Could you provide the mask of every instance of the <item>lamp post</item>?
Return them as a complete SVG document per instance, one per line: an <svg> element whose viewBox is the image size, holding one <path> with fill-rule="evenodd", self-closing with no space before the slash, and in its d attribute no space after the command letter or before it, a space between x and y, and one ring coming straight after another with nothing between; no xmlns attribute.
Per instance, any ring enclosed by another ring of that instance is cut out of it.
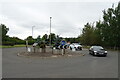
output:
<svg viewBox="0 0 120 80"><path fill-rule="evenodd" d="M50 47L51 45L51 21L52 17L50 17Z"/></svg>
<svg viewBox="0 0 120 80"><path fill-rule="evenodd" d="M36 26L32 26L32 39L33 37L33 28Z"/></svg>
<svg viewBox="0 0 120 80"><path fill-rule="evenodd" d="M81 34L82 30L83 29L79 28L80 32L80 36Z"/></svg>

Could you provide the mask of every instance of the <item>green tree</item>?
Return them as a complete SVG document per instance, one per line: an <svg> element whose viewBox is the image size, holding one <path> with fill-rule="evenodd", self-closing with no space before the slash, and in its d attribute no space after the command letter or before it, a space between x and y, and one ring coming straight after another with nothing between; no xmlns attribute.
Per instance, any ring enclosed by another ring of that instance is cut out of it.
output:
<svg viewBox="0 0 120 80"><path fill-rule="evenodd" d="M24 40L28 40L28 44L30 45L34 44L35 41L36 40L31 37L33 36L29 36Z"/></svg>
<svg viewBox="0 0 120 80"><path fill-rule="evenodd" d="M45 41L48 39L48 35L46 33L44 36L43 34L42 40L46 40Z"/></svg>
<svg viewBox="0 0 120 80"><path fill-rule="evenodd" d="M94 44L95 40L94 37L95 39L94 34L94 29L93 25L92 25L89 23L88 23L84 26L81 37L81 41L83 44L90 45Z"/></svg>
<svg viewBox="0 0 120 80"><path fill-rule="evenodd" d="M94 33L96 41L95 43L99 45L102 45L103 43L103 31L102 33L103 29L102 31L103 26L102 22L100 20L96 22L95 30Z"/></svg>
<svg viewBox="0 0 120 80"><path fill-rule="evenodd" d="M114 46L114 49L119 48L120 48L120 30L119 32L120 28L120 2L119 2L117 7L115 9L114 6L112 8L108 8L108 9L103 11L103 21L100 21L100 20L96 22L96 25L94 26L88 23L84 26L82 33L82 35L80 37L80 41L86 45L91 45L95 44L100 45L111 47L113 48Z"/></svg>
<svg viewBox="0 0 120 80"><path fill-rule="evenodd" d="M2 41L4 41L7 33L9 31L9 27L8 29L4 24L1 24L0 27L0 31L2 31ZM1 37L1 33L0 35Z"/></svg>
<svg viewBox="0 0 120 80"><path fill-rule="evenodd" d="M107 12L105 9L103 12L103 27L102 31L103 29L104 42L106 46L110 46L113 47L114 45L114 49L115 48L120 46L119 43L120 45L119 39L120 41L120 30L119 32L120 28L120 2L119 2L117 7L114 9L114 7L110 8L108 8Z"/></svg>
<svg viewBox="0 0 120 80"><path fill-rule="evenodd" d="M50 36L51 34L51 43L54 44L56 39L56 37L55 33L52 33L49 35L49 39L50 41Z"/></svg>

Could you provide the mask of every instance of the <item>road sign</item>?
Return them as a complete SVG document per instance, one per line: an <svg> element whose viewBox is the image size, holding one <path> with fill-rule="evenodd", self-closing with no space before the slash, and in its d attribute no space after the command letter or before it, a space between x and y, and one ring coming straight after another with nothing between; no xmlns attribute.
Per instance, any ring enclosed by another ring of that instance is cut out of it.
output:
<svg viewBox="0 0 120 80"><path fill-rule="evenodd" d="M62 40L64 41L61 41L61 44L62 46L66 44L66 41Z"/></svg>

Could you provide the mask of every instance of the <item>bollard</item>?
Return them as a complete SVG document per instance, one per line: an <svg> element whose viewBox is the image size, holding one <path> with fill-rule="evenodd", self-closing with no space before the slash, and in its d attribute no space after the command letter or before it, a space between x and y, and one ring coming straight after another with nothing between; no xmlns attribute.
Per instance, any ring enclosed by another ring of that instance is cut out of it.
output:
<svg viewBox="0 0 120 80"><path fill-rule="evenodd" d="M27 51L30 52L31 52L31 48L28 48Z"/></svg>
<svg viewBox="0 0 120 80"><path fill-rule="evenodd" d="M43 49L39 48L39 52L42 52L42 50Z"/></svg>
<svg viewBox="0 0 120 80"><path fill-rule="evenodd" d="M52 54L54 54L53 51L53 47L52 50Z"/></svg>
<svg viewBox="0 0 120 80"><path fill-rule="evenodd" d="M72 50L72 51L76 51L74 47Z"/></svg>
<svg viewBox="0 0 120 80"><path fill-rule="evenodd" d="M33 47L34 51L35 54L35 47Z"/></svg>
<svg viewBox="0 0 120 80"><path fill-rule="evenodd" d="M65 49L63 49L63 54L65 54Z"/></svg>
<svg viewBox="0 0 120 80"><path fill-rule="evenodd" d="M62 48L61 54L63 55L64 54L64 50Z"/></svg>

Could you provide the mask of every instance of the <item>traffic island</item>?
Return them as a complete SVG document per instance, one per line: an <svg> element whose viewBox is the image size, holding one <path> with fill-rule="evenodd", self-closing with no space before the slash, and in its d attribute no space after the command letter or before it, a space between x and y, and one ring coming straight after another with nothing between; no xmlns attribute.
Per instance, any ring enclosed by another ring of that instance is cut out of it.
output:
<svg viewBox="0 0 120 80"><path fill-rule="evenodd" d="M31 46L32 47L28 46L28 42L26 39L26 52L22 52L17 54L18 56L33 57L54 57L55 58L60 57L64 57L79 56L84 56L84 54L80 52L73 51L72 52L69 48L70 43L68 43L63 39L62 41L58 35L53 46L51 43L49 44L46 44L48 43L44 40L41 40L40 36L38 36L36 42Z"/></svg>
<svg viewBox="0 0 120 80"><path fill-rule="evenodd" d="M35 57L46 58L47 56L47 58L51 57L55 58L60 57L66 57L79 56L85 56L85 54L75 51L72 51L68 49L65 50L65 54L62 54L62 50L58 50L54 49L50 51L50 49L46 49L48 50L45 52L22 52L17 54L17 56L30 57Z"/></svg>

